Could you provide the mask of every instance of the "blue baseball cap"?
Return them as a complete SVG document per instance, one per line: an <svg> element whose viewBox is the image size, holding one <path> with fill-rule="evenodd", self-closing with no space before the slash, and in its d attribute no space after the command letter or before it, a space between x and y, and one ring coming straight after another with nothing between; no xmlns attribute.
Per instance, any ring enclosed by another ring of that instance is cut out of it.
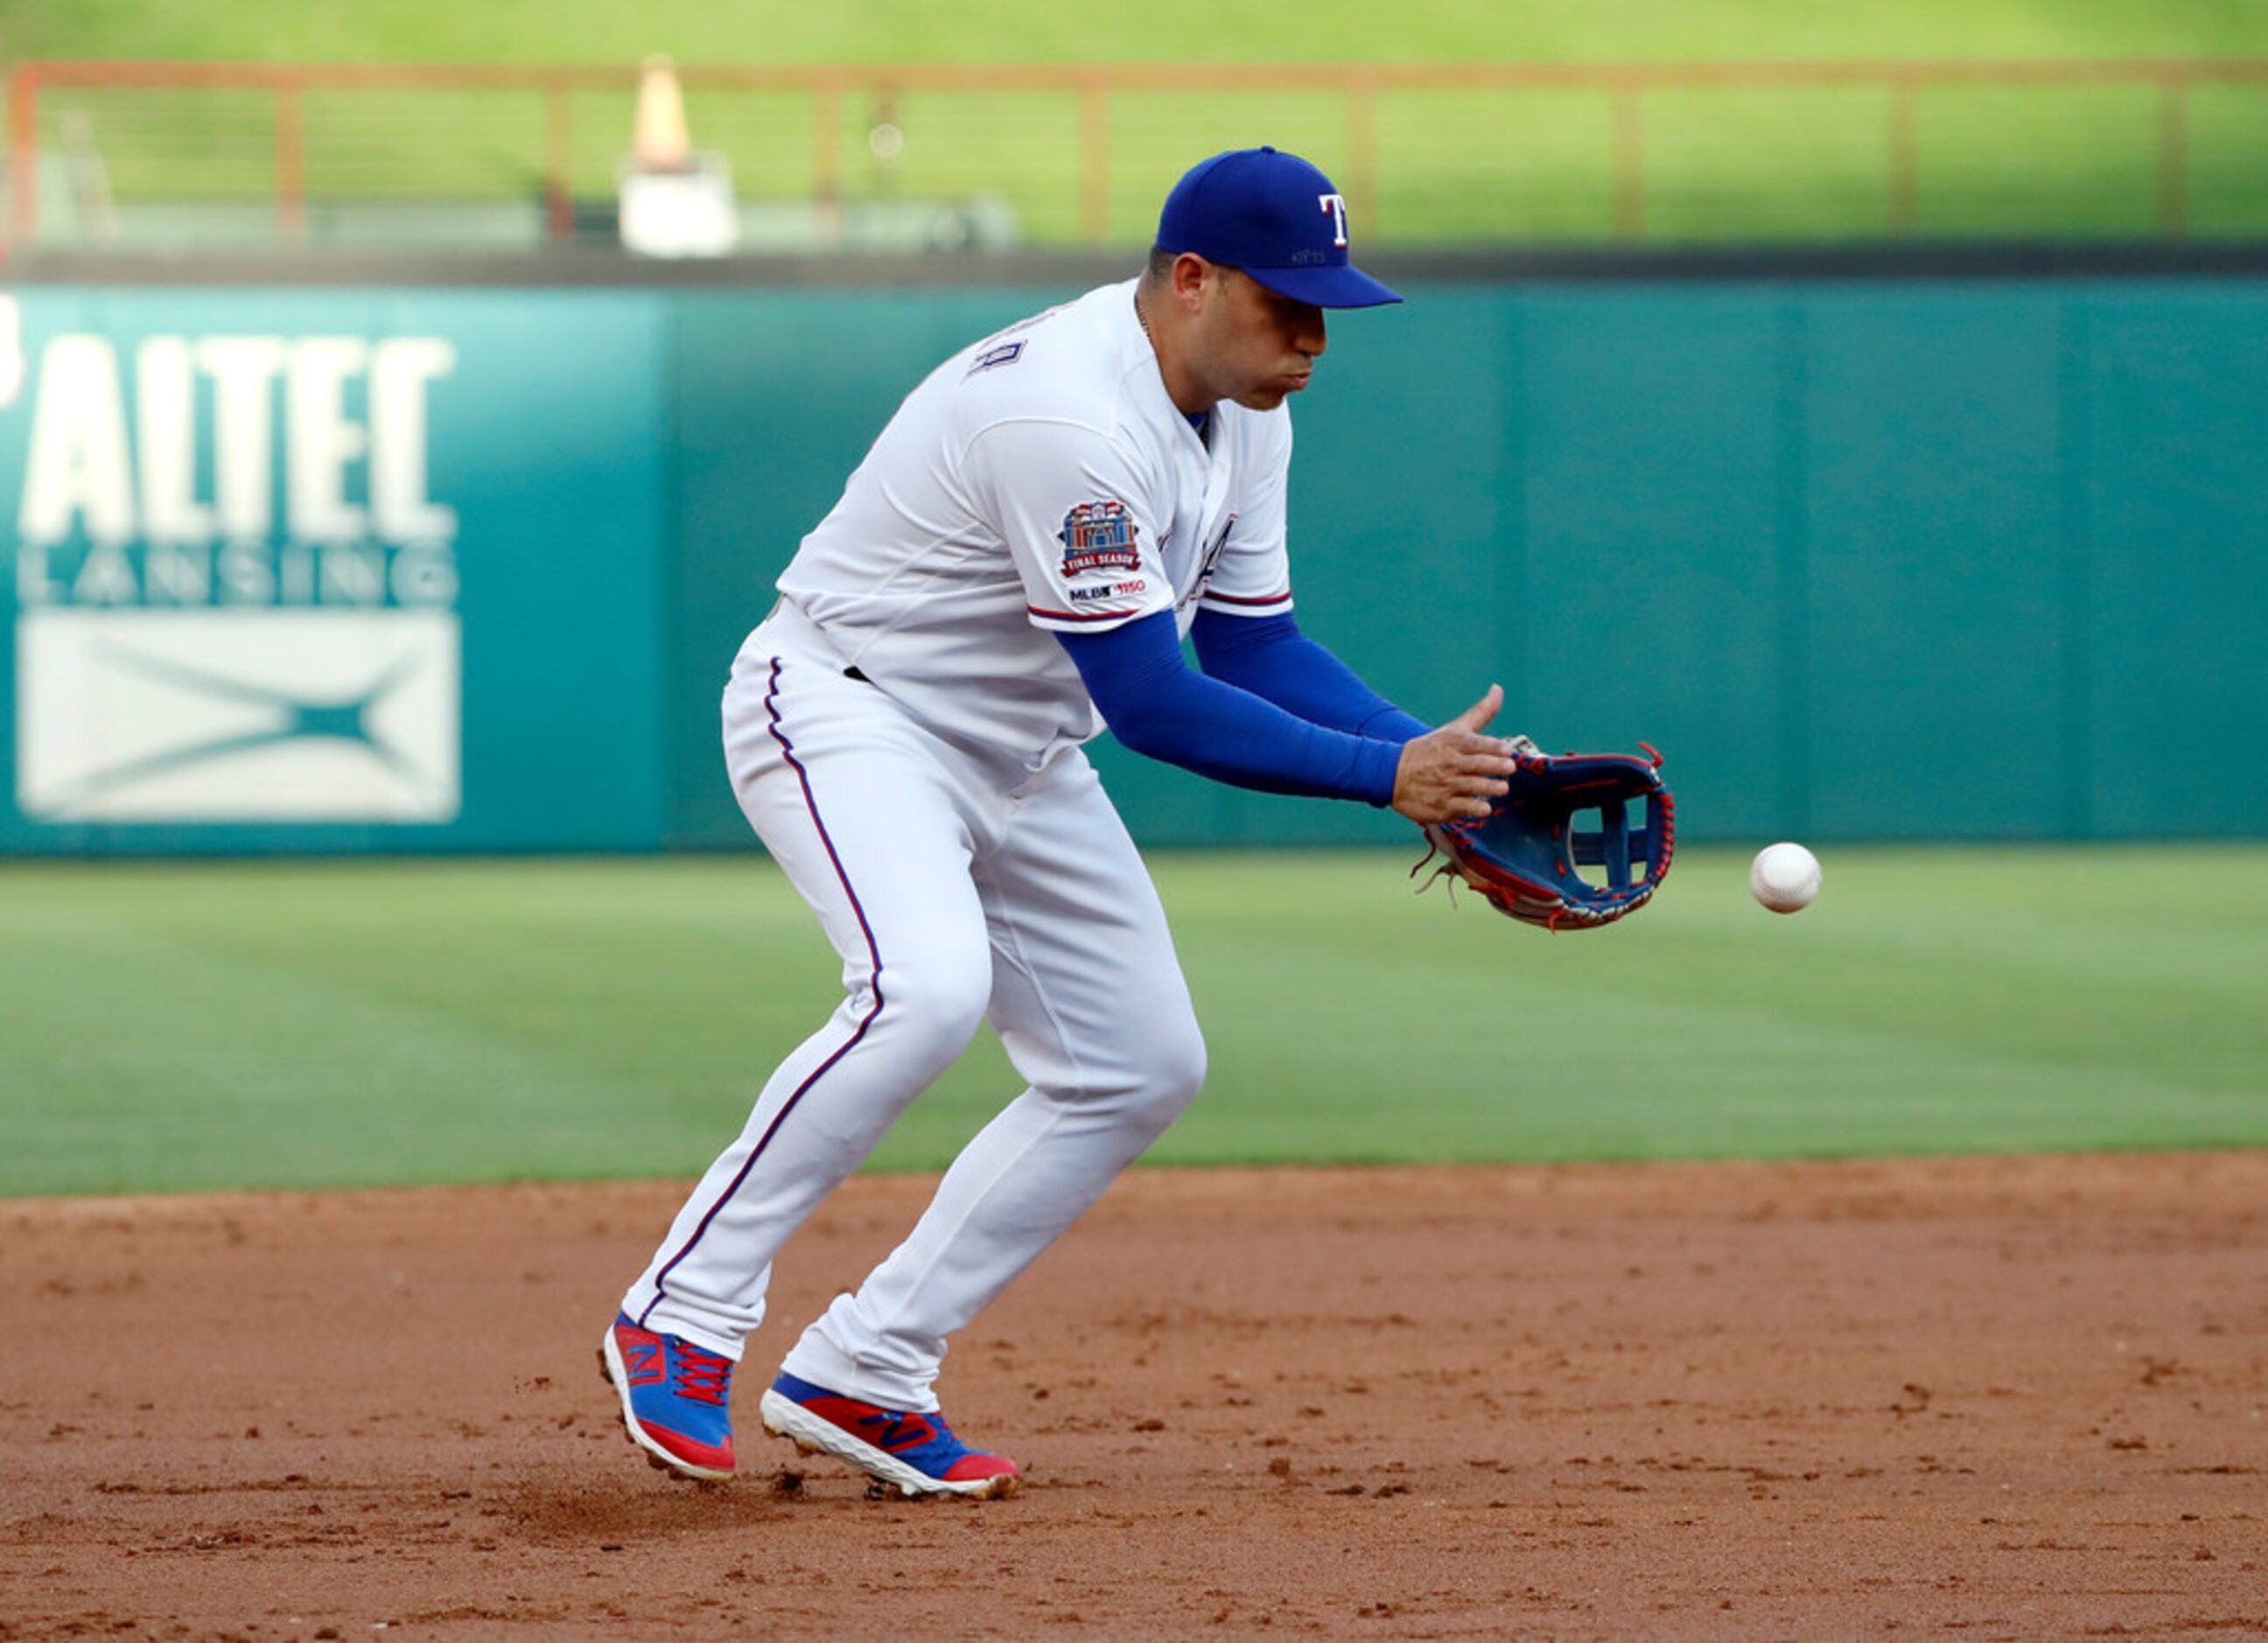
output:
<svg viewBox="0 0 2268 1643"><path fill-rule="evenodd" d="M1169 253L1189 253L1241 269L1264 286L1294 300L1326 308L1353 308L1401 302L1401 295L1352 266L1350 260L1345 201L1324 173L1299 157L1264 146L1219 153L1189 170L1168 195L1162 210L1155 244Z"/></svg>

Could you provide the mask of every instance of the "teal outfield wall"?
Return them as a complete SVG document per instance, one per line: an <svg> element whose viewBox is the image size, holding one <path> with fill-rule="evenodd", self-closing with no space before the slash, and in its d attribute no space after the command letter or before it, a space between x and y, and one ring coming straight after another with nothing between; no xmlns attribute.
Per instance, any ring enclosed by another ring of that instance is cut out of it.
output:
<svg viewBox="0 0 2268 1643"><path fill-rule="evenodd" d="M1413 282L1404 308L1337 317L1317 386L1298 402L1291 527L1300 619L1414 711L1440 718L1500 679L1511 702L1503 723L1555 746L1660 747L1689 838L2018 838L2259 834L2268 806L2268 281L2087 278L1514 285ZM770 602L769 585L907 387L959 344L1071 293L1066 289L287 291L26 286L0 295L0 497L12 563L0 628L1 849L16 851L646 849L745 844L716 751L716 696L738 639ZM1152 843L1392 841L1403 824L1352 807L1248 796L1133 759L1105 743L1096 752L1138 835Z"/></svg>

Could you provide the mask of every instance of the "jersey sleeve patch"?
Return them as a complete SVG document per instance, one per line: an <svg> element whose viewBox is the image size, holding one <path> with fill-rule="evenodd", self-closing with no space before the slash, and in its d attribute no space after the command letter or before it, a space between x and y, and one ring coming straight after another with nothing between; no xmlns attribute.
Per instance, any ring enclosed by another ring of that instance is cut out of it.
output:
<svg viewBox="0 0 2268 1643"><path fill-rule="evenodd" d="M1050 623L1091 623L1123 621L1143 611L1125 608L1127 601L1141 601L1149 590L1148 578L1139 575L1101 583L1065 589L1070 609L1054 608L1027 603L1027 615Z"/></svg>
<svg viewBox="0 0 2268 1643"><path fill-rule="evenodd" d="M1123 503L1107 499L1079 504L1070 510L1057 535L1064 548L1061 572L1065 580L1100 571L1130 571L1139 569L1140 556L1134 520Z"/></svg>

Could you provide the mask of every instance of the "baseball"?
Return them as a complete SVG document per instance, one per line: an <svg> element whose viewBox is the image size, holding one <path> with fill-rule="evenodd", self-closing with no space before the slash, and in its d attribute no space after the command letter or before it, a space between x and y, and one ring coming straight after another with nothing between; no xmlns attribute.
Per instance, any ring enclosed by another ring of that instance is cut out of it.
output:
<svg viewBox="0 0 2268 1643"><path fill-rule="evenodd" d="M1768 846L1755 856L1749 876L1753 896L1764 907L1777 913L1793 913L1808 905L1817 895L1822 881L1822 867L1816 857L1800 844L1780 842Z"/></svg>

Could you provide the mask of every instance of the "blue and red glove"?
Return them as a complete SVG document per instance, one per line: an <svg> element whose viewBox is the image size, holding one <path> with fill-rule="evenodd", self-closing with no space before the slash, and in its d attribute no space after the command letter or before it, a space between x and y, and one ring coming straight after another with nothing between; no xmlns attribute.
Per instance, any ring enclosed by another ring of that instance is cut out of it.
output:
<svg viewBox="0 0 2268 1643"><path fill-rule="evenodd" d="M1644 755L1522 753L1506 795L1497 800L1489 817L1427 826L1426 839L1447 860L1437 872L1461 879L1506 915L1551 931L1591 929L1613 922L1646 904L1669 869L1675 836L1673 798L1658 774L1660 756L1648 747ZM1585 866L1599 869L1595 881L1581 873Z"/></svg>

